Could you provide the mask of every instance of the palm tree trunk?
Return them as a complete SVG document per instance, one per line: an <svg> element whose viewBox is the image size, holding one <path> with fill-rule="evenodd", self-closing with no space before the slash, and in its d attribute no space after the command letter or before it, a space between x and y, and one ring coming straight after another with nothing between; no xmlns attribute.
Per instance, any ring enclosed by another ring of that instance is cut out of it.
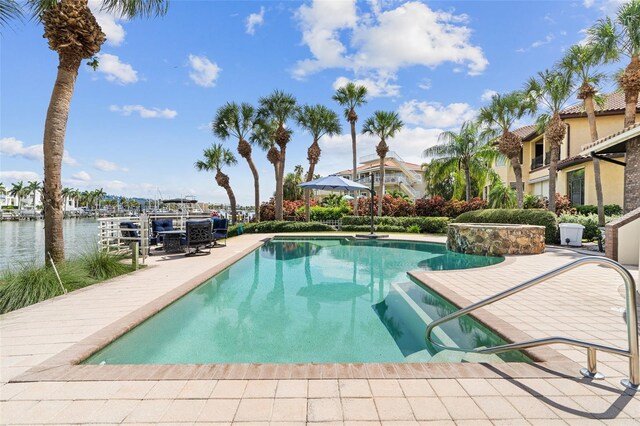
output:
<svg viewBox="0 0 640 426"><path fill-rule="evenodd" d="M283 203L284 191L283 187L285 171L285 164L286 146L282 145L280 152L280 160L278 164L278 172L276 178L276 198L275 215L276 220L283 221Z"/></svg>
<svg viewBox="0 0 640 426"><path fill-rule="evenodd" d="M352 180L356 182L357 176L357 168L356 133L356 125L355 120L350 120L351 133L352 145ZM354 191L353 194L354 215L358 217L358 200L357 191Z"/></svg>
<svg viewBox="0 0 640 426"><path fill-rule="evenodd" d="M232 189L230 185L227 185L223 188L225 189L227 193L229 198L231 211L232 221L231 220L232 226L236 224L237 211L236 213L236 198Z"/></svg>
<svg viewBox="0 0 640 426"><path fill-rule="evenodd" d="M305 218L307 222L310 222L310 192L309 188L304 190L305 202ZM306 178L306 182L310 182L313 178L316 162L310 161L309 167Z"/></svg>
<svg viewBox="0 0 640 426"><path fill-rule="evenodd" d="M381 156L380 159L380 187L378 195L378 216L382 216L383 214L382 207L383 203L384 189L385 167L384 164L385 160L385 156ZM373 180L373 175L372 178Z"/></svg>
<svg viewBox="0 0 640 426"><path fill-rule="evenodd" d="M640 74L640 59L638 55L631 56L630 64L627 66L621 79L621 86L623 87L625 94L625 115L624 126L625 128L635 124L636 112L639 91L638 88L638 84L636 80Z"/></svg>
<svg viewBox="0 0 640 426"><path fill-rule="evenodd" d="M548 209L549 211L555 214L556 208L555 196L556 192L557 176L557 166L559 155L559 145L553 142L550 151L549 179L549 186Z"/></svg>
<svg viewBox="0 0 640 426"><path fill-rule="evenodd" d="M468 203L471 197L471 180L469 167L464 167L466 168L463 168L465 176L466 192L466 200Z"/></svg>
<svg viewBox="0 0 640 426"><path fill-rule="evenodd" d="M259 175L256 167L251 157L247 157L246 160L248 164L253 175L254 183L254 198L255 218L256 222L260 222L260 200L259 179Z"/></svg>
<svg viewBox="0 0 640 426"><path fill-rule="evenodd" d="M593 162L595 186L597 203L597 210L599 226L604 226L605 220L603 194L600 166L600 160L593 156ZM598 141L598 135L593 97L589 96L584 99L585 109L587 115L590 131L591 143Z"/></svg>
<svg viewBox="0 0 640 426"><path fill-rule="evenodd" d="M517 207L521 209L523 208L523 196L522 173L522 168L520 164L519 156L515 156L510 159L516 180L516 191Z"/></svg>
<svg viewBox="0 0 640 426"><path fill-rule="evenodd" d="M61 190L61 170L65 136L69 110L81 59L80 57L74 57L70 59L60 56L60 62L46 117L43 142L44 166L43 198L44 212L45 244L45 264L48 264L46 255L50 254L55 263L64 262L63 218Z"/></svg>

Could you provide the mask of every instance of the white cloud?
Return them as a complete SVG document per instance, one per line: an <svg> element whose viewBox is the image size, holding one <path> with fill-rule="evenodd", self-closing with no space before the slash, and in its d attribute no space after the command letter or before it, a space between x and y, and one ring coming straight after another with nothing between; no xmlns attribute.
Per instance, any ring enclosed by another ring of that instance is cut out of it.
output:
<svg viewBox="0 0 640 426"><path fill-rule="evenodd" d="M222 69L215 63L211 62L207 57L190 54L188 58L191 69L189 76L197 85L204 87L214 87L216 79L218 78L219 74Z"/></svg>
<svg viewBox="0 0 640 426"><path fill-rule="evenodd" d="M255 35L255 28L262 25L264 22L265 7L261 7L259 13L253 13L248 16L246 20L246 33L251 35Z"/></svg>
<svg viewBox="0 0 640 426"><path fill-rule="evenodd" d="M138 113L141 118L153 118L172 119L177 116L177 111L166 108L164 109L156 108L154 107L150 109L145 107L141 105L126 105L122 106L112 105L108 108L112 112L117 112L124 116L129 116L134 112Z"/></svg>
<svg viewBox="0 0 640 426"><path fill-rule="evenodd" d="M428 78L423 78L419 84L418 83L418 87L424 90L428 90L432 87L432 83L430 79Z"/></svg>
<svg viewBox="0 0 640 426"><path fill-rule="evenodd" d="M0 138L0 153L12 157L21 157L29 160L40 161L44 161L43 144L37 144L28 146L24 146L24 142L13 137ZM76 160L69 155L68 151L65 150L63 154L63 163L72 166L74 166L78 164Z"/></svg>
<svg viewBox="0 0 640 426"><path fill-rule="evenodd" d="M468 103L454 103L447 105L443 105L437 102L419 101L414 99L404 103L399 107L398 112L401 119L406 123L422 126L444 128L452 128L457 127L465 121L472 120L476 117L477 112Z"/></svg>
<svg viewBox="0 0 640 426"><path fill-rule="evenodd" d="M91 180L91 176L85 171L80 171L72 175L72 178L75 180L84 181L82 182L87 182Z"/></svg>
<svg viewBox="0 0 640 426"><path fill-rule="evenodd" d="M469 75L481 74L489 64L481 48L470 43L471 31L466 25L468 16L439 11L434 11L424 4L414 1L405 3L394 9L384 11L374 2L374 14L358 16L355 1L316 1L310 6L302 5L296 15L302 31L303 43L309 47L312 58L299 61L293 71L294 78L303 78L315 72L330 68L343 68L352 70L357 74L367 70L382 71L394 75L400 68L420 65L432 68L446 62L466 66ZM349 47L342 39L349 39Z"/></svg>
<svg viewBox="0 0 640 426"><path fill-rule="evenodd" d="M103 73L108 81L124 85L134 83L138 81L137 71L135 71L131 65L121 62L118 56L105 53L96 55L99 61L97 71Z"/></svg>
<svg viewBox="0 0 640 426"><path fill-rule="evenodd" d="M102 159L98 159L94 161L93 165L96 169L107 172L114 171L128 171L128 169L120 166L117 164L113 162L106 160Z"/></svg>
<svg viewBox="0 0 640 426"><path fill-rule="evenodd" d="M483 101L486 102L491 101L492 97L498 94L498 92L494 90L490 89L485 89L480 98L482 102Z"/></svg>
<svg viewBox="0 0 640 426"><path fill-rule="evenodd" d="M344 86L350 81L353 81L356 85L361 85L367 88L367 97L396 97L400 95L399 90L401 86L389 83L398 79L393 75L377 75L370 78L358 79L353 80L343 76L339 77L334 81L333 86L334 89Z"/></svg>
<svg viewBox="0 0 640 426"><path fill-rule="evenodd" d="M555 39L555 35L551 33L550 33L546 35L544 39L534 41L529 47L516 49L517 54L518 53L522 53L530 51L529 50L537 48L545 45L550 43Z"/></svg>
<svg viewBox="0 0 640 426"><path fill-rule="evenodd" d="M112 13L101 10L101 6L102 2L98 0L89 0L89 6L98 23L107 37L107 44L114 46L118 46L122 44L125 38L126 33L122 25L117 21L127 21L124 19L119 17Z"/></svg>
<svg viewBox="0 0 640 426"><path fill-rule="evenodd" d="M4 181L14 182L17 181L40 181L41 179L39 174L35 172L29 171L0 171L0 179Z"/></svg>

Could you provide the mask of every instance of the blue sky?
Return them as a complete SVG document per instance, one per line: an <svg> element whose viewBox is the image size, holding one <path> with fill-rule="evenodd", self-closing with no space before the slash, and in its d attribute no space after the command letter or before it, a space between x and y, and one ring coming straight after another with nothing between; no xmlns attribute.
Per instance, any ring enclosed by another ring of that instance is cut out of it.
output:
<svg viewBox="0 0 640 426"><path fill-rule="evenodd" d="M294 94L301 104L322 103L342 113L331 97L340 84L352 78L369 87L369 103L359 110L358 132L363 121L376 110L397 110L406 126L388 145L407 161L422 163L421 151L435 143L441 130L457 129L464 119L472 119L493 93L520 89L528 77L556 63L566 48L585 39L584 31L598 19L615 11L620 0L540 1L348 1L173 1L165 18L125 21L101 12L95 12L108 38L101 52L98 72L83 64L78 77L68 122L63 169L63 185L83 190L102 187L109 194L155 198L194 195L201 201L228 202L225 192L215 184L212 173L197 172L192 165L215 140L208 128L217 108L228 101L257 103L258 98L278 89ZM42 138L44 121L57 67L57 54L49 49L38 23L15 23L1 31L0 180L7 186L17 180L42 179ZM324 175L351 167L351 147L348 124L343 122L343 135L321 140L322 155L316 171ZM246 162L238 156L239 164L226 170L239 203L252 204L253 182ZM291 171L297 163L307 168L306 151L312 138L296 127L287 152L286 170ZM261 200L267 200L274 192L273 168L262 151L254 147L254 155L261 177ZM373 154L377 139L359 136L358 156ZM235 152L237 140L226 143Z"/></svg>

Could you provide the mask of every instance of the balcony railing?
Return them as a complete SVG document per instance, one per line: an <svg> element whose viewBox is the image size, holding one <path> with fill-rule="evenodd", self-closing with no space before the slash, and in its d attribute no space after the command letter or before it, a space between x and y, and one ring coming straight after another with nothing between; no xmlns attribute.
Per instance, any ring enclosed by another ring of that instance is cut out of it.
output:
<svg viewBox="0 0 640 426"><path fill-rule="evenodd" d="M549 165L550 161L550 153L548 152L543 155L539 155L537 156L532 160L530 170L536 169L545 166Z"/></svg>

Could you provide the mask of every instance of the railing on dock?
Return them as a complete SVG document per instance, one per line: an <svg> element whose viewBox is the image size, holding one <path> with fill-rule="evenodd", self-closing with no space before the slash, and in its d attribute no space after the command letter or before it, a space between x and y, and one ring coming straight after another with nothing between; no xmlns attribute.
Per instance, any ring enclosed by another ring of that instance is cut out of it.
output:
<svg viewBox="0 0 640 426"><path fill-rule="evenodd" d="M149 238L150 234L149 217L144 214L138 217L119 217L97 218L99 234L99 250L109 252L121 254L131 254L134 246L132 243L137 243L138 250L143 264L149 253ZM133 223L135 228L126 227L123 223Z"/></svg>

